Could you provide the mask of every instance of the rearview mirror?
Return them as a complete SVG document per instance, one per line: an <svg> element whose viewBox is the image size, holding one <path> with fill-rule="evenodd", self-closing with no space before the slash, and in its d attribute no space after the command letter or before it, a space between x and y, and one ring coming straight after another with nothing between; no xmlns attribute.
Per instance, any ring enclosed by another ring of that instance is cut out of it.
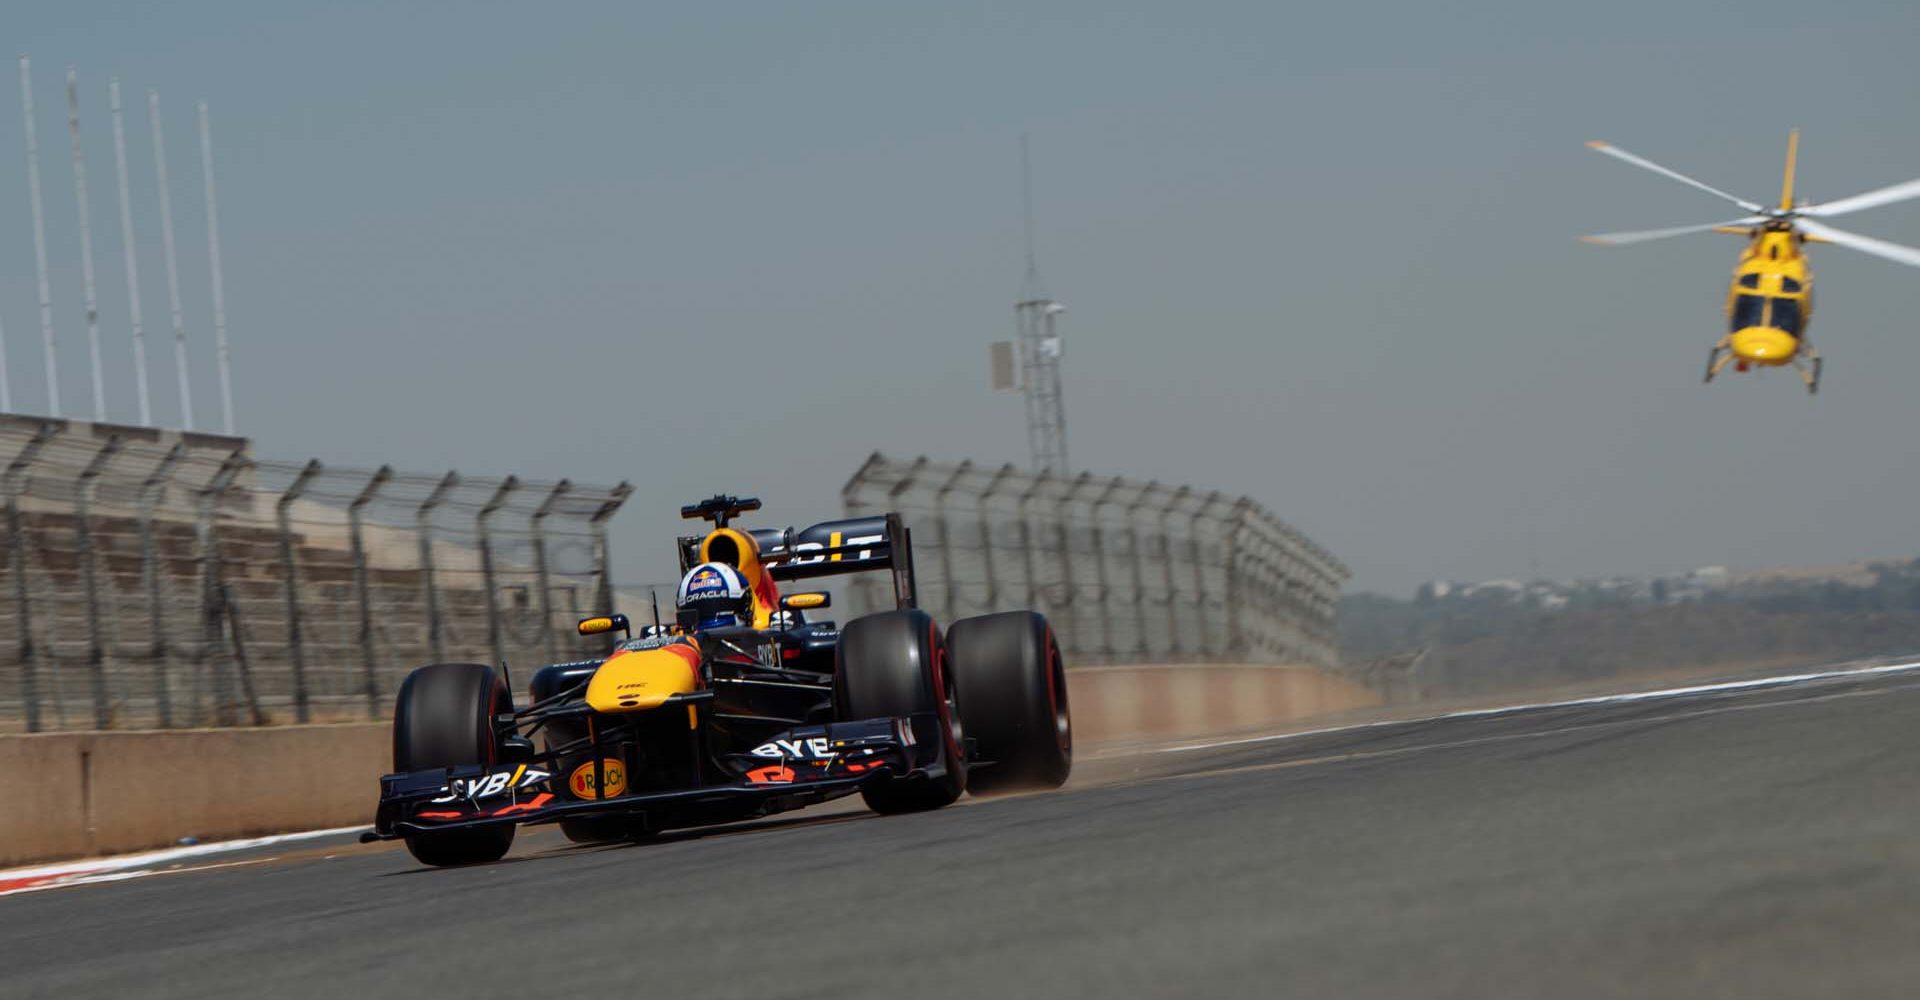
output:
<svg viewBox="0 0 1920 1000"><path fill-rule="evenodd" d="M579 621L577 628L580 635L594 635L615 631L619 631L631 635L629 619L623 614L612 615L589 618Z"/></svg>

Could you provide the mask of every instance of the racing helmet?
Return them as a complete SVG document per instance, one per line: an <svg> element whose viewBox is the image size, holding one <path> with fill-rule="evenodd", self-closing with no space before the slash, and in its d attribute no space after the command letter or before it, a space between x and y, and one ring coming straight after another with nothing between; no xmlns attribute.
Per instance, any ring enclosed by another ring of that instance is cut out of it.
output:
<svg viewBox="0 0 1920 1000"><path fill-rule="evenodd" d="M753 624L753 597L751 589L741 572L723 563L707 562L696 566L685 575L676 593L676 606L682 623L700 630Z"/></svg>

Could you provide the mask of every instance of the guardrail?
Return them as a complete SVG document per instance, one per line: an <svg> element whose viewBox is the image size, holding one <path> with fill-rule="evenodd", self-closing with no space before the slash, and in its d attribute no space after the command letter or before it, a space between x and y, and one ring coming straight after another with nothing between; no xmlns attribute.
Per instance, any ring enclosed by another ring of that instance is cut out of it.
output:
<svg viewBox="0 0 1920 1000"><path fill-rule="evenodd" d="M0 496L5 505L4 563L0 563L0 728L29 731L234 725L385 717L398 679L419 663L453 659L549 663L586 650L571 625L582 614L612 605L605 526L630 491L625 487L401 472L255 458L244 438L0 415Z"/></svg>
<svg viewBox="0 0 1920 1000"><path fill-rule="evenodd" d="M847 482L842 497L848 517L899 509L913 533L921 604L946 621L1001 610L1030 607L1050 616L1067 657L1077 662L1172 662L1261 660L1327 666L1338 662L1334 615L1340 587L1349 574L1343 563L1250 498L1087 473L1071 477L1029 474L1009 465L893 460L875 452ZM854 609L878 607L882 601L871 580L853 584Z"/></svg>

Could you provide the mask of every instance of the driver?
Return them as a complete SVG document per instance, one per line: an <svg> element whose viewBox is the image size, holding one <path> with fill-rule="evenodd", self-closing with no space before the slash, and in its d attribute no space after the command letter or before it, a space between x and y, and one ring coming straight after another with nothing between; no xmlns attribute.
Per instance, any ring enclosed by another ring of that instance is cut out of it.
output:
<svg viewBox="0 0 1920 1000"><path fill-rule="evenodd" d="M739 570L723 563L709 562L696 566L688 572L681 582L676 595L676 605L681 623L690 630L704 631L717 628L753 625L755 618L754 593Z"/></svg>

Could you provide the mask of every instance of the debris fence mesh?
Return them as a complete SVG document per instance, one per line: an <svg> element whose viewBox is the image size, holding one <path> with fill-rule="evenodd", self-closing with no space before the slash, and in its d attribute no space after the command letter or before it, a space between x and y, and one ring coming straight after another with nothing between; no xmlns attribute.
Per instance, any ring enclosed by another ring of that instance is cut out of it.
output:
<svg viewBox="0 0 1920 1000"><path fill-rule="evenodd" d="M612 603L605 527L628 493L628 487L361 469L254 458L243 438L0 417L0 490L5 500L5 562L0 564L0 731L212 726L387 717L398 680L418 664L444 660L552 662L599 647L575 634L573 622Z"/></svg>
<svg viewBox="0 0 1920 1000"><path fill-rule="evenodd" d="M1254 661L1332 666L1337 660L1334 609L1348 570L1339 560L1249 498L1089 473L1065 477L1030 473L1006 466L894 460L876 453L853 475L842 494L849 517L899 510L912 533L920 603L944 622L995 611L1029 608L1048 614L1068 659L1083 663ZM879 581L867 579L852 587L855 610L882 604Z"/></svg>

